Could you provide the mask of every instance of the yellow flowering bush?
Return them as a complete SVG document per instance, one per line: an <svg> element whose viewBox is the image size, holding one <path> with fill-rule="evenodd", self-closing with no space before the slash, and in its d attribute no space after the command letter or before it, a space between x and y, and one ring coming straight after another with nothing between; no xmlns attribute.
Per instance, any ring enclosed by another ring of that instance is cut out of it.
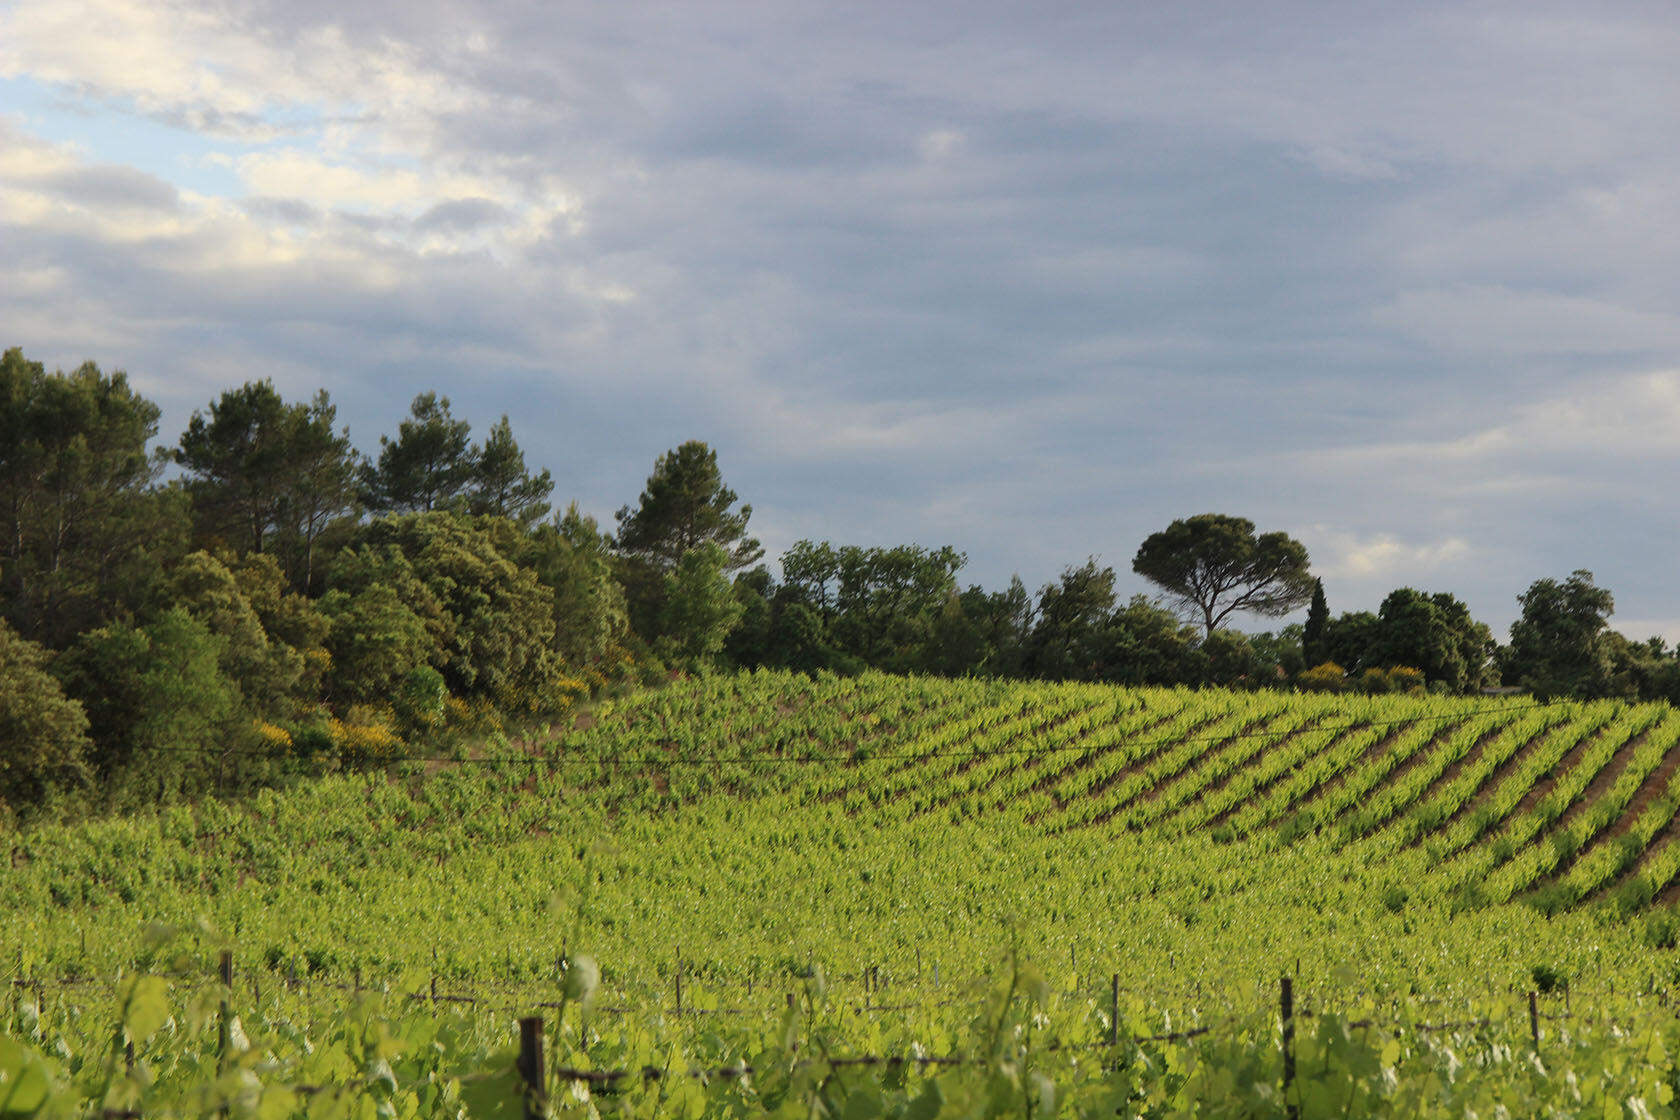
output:
<svg viewBox="0 0 1680 1120"><path fill-rule="evenodd" d="M293 736L287 729L264 720L257 720L256 727L258 739L263 749L271 753L279 753L290 752L293 747Z"/></svg>
<svg viewBox="0 0 1680 1120"><path fill-rule="evenodd" d="M1343 667L1333 662L1326 662L1315 667L1302 671L1296 678L1297 686L1305 691L1334 692L1346 691L1349 686L1346 672Z"/></svg>
<svg viewBox="0 0 1680 1120"><path fill-rule="evenodd" d="M364 724L348 723L335 717L328 721L328 728L335 747L346 761L388 761L402 757L406 752L406 742L389 727L378 723Z"/></svg>

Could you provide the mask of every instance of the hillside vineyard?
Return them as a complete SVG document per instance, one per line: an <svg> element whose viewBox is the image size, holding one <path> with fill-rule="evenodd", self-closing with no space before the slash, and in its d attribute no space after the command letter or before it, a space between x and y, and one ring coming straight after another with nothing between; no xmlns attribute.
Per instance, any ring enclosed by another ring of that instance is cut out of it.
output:
<svg viewBox="0 0 1680 1120"><path fill-rule="evenodd" d="M608 702L550 734L261 794L18 834L0 881L0 956L11 981L0 1053L0 1114L468 1116L527 1106L515 1019L544 1016L543 1110L602 1115L1454 1115L1501 1106L1516 1115L1672 1115L1676 921L1680 716L1665 705L1306 695L763 673L693 679Z"/></svg>

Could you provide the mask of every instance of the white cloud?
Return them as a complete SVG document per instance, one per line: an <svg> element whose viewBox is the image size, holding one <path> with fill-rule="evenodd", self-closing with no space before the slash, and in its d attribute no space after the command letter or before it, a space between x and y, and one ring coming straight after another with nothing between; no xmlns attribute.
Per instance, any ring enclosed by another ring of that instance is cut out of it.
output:
<svg viewBox="0 0 1680 1120"><path fill-rule="evenodd" d="M1362 477L1399 479L1414 487L1421 483L1471 485L1509 493L1526 481L1553 487L1556 475L1584 462L1623 463L1628 471L1636 461L1672 461L1680 456L1680 369L1579 377L1550 395L1531 400L1514 396L1501 402L1502 413L1493 424L1462 430L1464 417L1449 412L1419 414L1419 419L1444 431L1439 438L1368 440L1327 449L1284 453L1282 458L1307 474L1353 474Z"/></svg>
<svg viewBox="0 0 1680 1120"><path fill-rule="evenodd" d="M248 154L238 159L236 168L240 178L252 194L304 201L324 208L357 207L380 211L410 210L419 205L458 193L485 194L482 183L431 183L417 171L402 169L365 169L332 162L292 148Z"/></svg>
<svg viewBox="0 0 1680 1120"><path fill-rule="evenodd" d="M1364 584L1377 584L1399 580L1427 586L1444 575L1456 573L1473 555L1474 549L1468 540L1456 537L1421 543L1405 542L1389 532L1366 534L1316 525L1308 535L1313 542L1314 569L1326 577Z"/></svg>

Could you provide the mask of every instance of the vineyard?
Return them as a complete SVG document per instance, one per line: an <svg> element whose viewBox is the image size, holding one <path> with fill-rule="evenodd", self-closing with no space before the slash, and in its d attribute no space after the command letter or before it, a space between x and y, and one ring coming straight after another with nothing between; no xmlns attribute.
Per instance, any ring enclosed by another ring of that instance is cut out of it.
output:
<svg viewBox="0 0 1680 1120"><path fill-rule="evenodd" d="M1024 1116L1672 1115L1680 1024L1668 1006L1680 981L1672 903L1680 889L1680 714L1663 705L1304 695L757 673L692 680L598 705L569 728L258 795L17 834L0 881L0 970L9 981L0 1044L0 1115L455 1116L527 1109L518 1020L543 1015L543 1110L581 1115Z"/></svg>

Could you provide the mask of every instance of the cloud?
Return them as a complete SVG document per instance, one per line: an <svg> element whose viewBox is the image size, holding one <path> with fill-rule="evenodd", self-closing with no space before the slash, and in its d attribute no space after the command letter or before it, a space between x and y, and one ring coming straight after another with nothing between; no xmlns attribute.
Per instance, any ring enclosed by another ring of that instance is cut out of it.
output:
<svg viewBox="0 0 1680 1120"><path fill-rule="evenodd" d="M1680 347L1680 315L1635 309L1603 299L1550 293L1514 290L1502 285L1462 285L1451 288L1404 293L1371 314L1377 324L1409 333L1441 349L1461 353L1502 357L1582 355L1622 355L1631 353L1672 352Z"/></svg>
<svg viewBox="0 0 1680 1120"><path fill-rule="evenodd" d="M506 221L509 215L505 207L491 199L479 197L449 199L435 204L415 220L415 228L425 232L439 231L448 232L474 232L499 225Z"/></svg>
<svg viewBox="0 0 1680 1120"><path fill-rule="evenodd" d="M1310 534L1317 543L1312 551L1315 570L1327 578L1379 584L1386 581L1407 580L1427 585L1446 574L1456 574L1474 555L1473 546L1464 538L1452 537L1425 543L1406 543L1386 531L1367 535L1316 525ZM1328 560L1320 555L1327 550Z"/></svg>
<svg viewBox="0 0 1680 1120"><path fill-rule="evenodd" d="M1504 477L1530 477L1550 486L1556 474L1569 474L1589 464L1625 471L1636 471L1635 463L1680 460L1680 448L1673 436L1680 428L1680 369L1598 376L1576 380L1561 391L1535 399L1512 399L1502 402L1502 413L1484 426L1465 427L1462 419L1440 410L1431 419L1439 434L1432 438L1378 440L1284 455L1303 470L1381 477L1467 481L1473 483ZM1585 485L1596 485L1596 479L1583 475Z"/></svg>
<svg viewBox="0 0 1680 1120"><path fill-rule="evenodd" d="M1529 578L1595 564L1641 618L1668 615L1655 547L1634 525L1671 523L1680 510L1661 487L1624 485L1670 472L1680 329L1670 303L1680 283L1671 106L1680 100L1680 21L1659 7L1441 3L1385 9L1318 4L1078 5L630 3L555 11L535 5L16 0L0 12L0 69L18 103L0 125L0 316L32 354L72 363L92 352L143 377L176 423L236 377L268 375L298 395L326 384L364 445L392 427L414 392L436 387L485 424L515 403L526 453L603 514L635 496L656 454L697 435L724 450L732 481L774 532L886 542L939 535L971 553L970 578L997 585L1019 570L1032 587L1094 551L1121 560L1172 517L1214 508L1308 535L1341 604L1373 606L1395 584L1442 580L1496 622ZM181 135L181 153L125 150L119 133L137 119L155 136Z"/></svg>
<svg viewBox="0 0 1680 1120"><path fill-rule="evenodd" d="M91 209L132 209L172 211L179 205L180 193L174 185L132 168L114 165L94 165L69 168L43 179L43 185L68 202Z"/></svg>

